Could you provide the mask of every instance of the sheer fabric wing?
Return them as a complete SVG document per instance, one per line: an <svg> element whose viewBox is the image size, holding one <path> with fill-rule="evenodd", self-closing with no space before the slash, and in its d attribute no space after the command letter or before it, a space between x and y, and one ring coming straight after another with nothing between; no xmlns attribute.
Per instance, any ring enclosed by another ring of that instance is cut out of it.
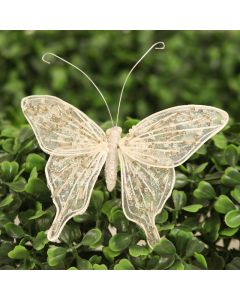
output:
<svg viewBox="0 0 240 300"><path fill-rule="evenodd" d="M175 167L181 164L186 160L209 139L223 128L228 123L228 114L224 111L210 106L194 105L183 105L164 110L154 114L146 118L133 127L129 132L120 142L120 147L122 151L126 153L135 160L145 164L164 168Z"/></svg>
<svg viewBox="0 0 240 300"><path fill-rule="evenodd" d="M52 198L57 210L55 218L51 227L48 232L48 239L52 241L56 241L67 221L74 216L84 213L88 206L94 185L106 159L107 154L106 150L101 152L97 152L90 154L85 154L77 156L67 156L63 157L59 156L50 156L46 168L46 175L49 187L52 193Z"/></svg>
<svg viewBox="0 0 240 300"><path fill-rule="evenodd" d="M121 169L122 202L124 213L128 219L138 224L145 232L150 247L152 247L159 242L160 238L158 231L155 225L155 216L160 213L166 201L169 197L173 188L175 181L175 173L174 168L158 168L150 166L147 166L133 159L119 150L119 157Z"/></svg>
<svg viewBox="0 0 240 300"><path fill-rule="evenodd" d="M96 151L102 147L102 144L106 142L106 135L102 129L82 112L73 106L56 97L50 96L28 96L30 97L23 98L21 103L22 109L27 119L32 127L40 146L44 152L54 155L74 155L88 153L92 151Z"/></svg>

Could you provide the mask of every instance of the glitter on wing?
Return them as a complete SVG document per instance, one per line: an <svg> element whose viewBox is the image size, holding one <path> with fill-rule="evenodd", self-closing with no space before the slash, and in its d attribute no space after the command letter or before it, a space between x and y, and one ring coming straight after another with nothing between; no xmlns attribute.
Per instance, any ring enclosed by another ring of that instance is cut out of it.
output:
<svg viewBox="0 0 240 300"><path fill-rule="evenodd" d="M178 106L161 111L150 116L141 121L129 131L129 133L121 140L119 145L121 149L134 159L145 164L164 168L175 167L183 163L209 139L223 128L228 121L228 114L224 111L213 107L200 105L185 105Z"/></svg>
<svg viewBox="0 0 240 300"><path fill-rule="evenodd" d="M97 149L101 149L103 143L106 143L106 135L102 129L82 112L76 108L62 100L56 97L50 96L30 96L22 99L22 109L26 117L33 129L40 146L45 153L57 155L72 155L88 153Z"/></svg>
<svg viewBox="0 0 240 300"><path fill-rule="evenodd" d="M54 241L58 238L64 226L68 220L74 216L84 213L88 207L94 185L105 162L107 153L103 151L101 152L96 152L92 154L84 154L76 156L69 156L65 157L57 156L50 156L46 168L46 175L49 187L52 193L52 198L57 210L55 218L51 227L48 232L48 239Z"/></svg>
<svg viewBox="0 0 240 300"><path fill-rule="evenodd" d="M119 156L121 169L122 187L121 185L122 193L122 204L125 215L130 220L138 224L145 232L150 247L159 242L160 238L158 231L155 224L155 217L162 209L165 203L169 197L173 188L175 181L175 173L174 168L157 168L140 163L119 150Z"/></svg>

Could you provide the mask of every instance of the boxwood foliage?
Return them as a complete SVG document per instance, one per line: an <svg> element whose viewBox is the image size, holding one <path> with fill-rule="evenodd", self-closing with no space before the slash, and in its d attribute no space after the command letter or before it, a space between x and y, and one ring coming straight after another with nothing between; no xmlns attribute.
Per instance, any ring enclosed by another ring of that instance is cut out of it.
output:
<svg viewBox="0 0 240 300"><path fill-rule="evenodd" d="M0 269L56 269L79 270L139 270L143 269L154 270L170 269L177 270L202 269L240 269L239 237L240 221L240 166L239 162L240 148L240 123L232 122L220 133L202 147L183 165L176 169L176 183L171 197L167 202L163 210L156 218L157 227L162 238L159 244L152 250L145 244L145 235L139 227L125 218L121 205L119 180L115 190L111 193L107 192L103 174L101 174L94 189L89 207L83 215L75 217L67 223L60 237L60 243L49 242L46 237L46 231L50 226L55 215L55 211L46 182L44 171L45 165L48 158L40 149L29 125L14 126L7 122L1 122L0 149L0 244ZM127 119L123 125L125 132L137 120Z"/></svg>
<svg viewBox="0 0 240 300"><path fill-rule="evenodd" d="M56 95L78 107L96 121L103 122L107 120L106 109L91 85L77 72L59 62L53 63L51 67L41 62L42 53L50 51L62 56L73 63L83 68L97 83L104 93L114 114L117 109L117 102L123 81L130 68L149 46L157 41L165 41L166 51L153 51L134 72L134 76L128 82L122 105L120 119L129 116L137 119L121 119L125 132L140 119L162 109L181 104L206 104L225 109L234 119L239 120L239 99L240 95L239 72L240 53L238 49L240 32L236 31L223 32L219 31L73 31L0 31L0 69L0 99L1 104L0 119L0 269L88 269L92 270L123 269L240 269L239 237L240 215L240 165L239 161L240 123L232 121L224 131L220 133L205 145L187 162L176 169L177 175L175 187L161 214L157 216L156 221L162 240L152 251L144 244L145 238L143 233L136 225L125 218L122 210L120 185L111 193L107 192L102 173L96 184L89 207L85 214L69 221L62 232L59 243L50 243L46 237L46 231L50 226L55 215L55 211L45 179L44 170L48 157L39 148L33 133L20 110L20 98L32 94L45 94ZM103 129L107 128L109 124L103 124Z"/></svg>

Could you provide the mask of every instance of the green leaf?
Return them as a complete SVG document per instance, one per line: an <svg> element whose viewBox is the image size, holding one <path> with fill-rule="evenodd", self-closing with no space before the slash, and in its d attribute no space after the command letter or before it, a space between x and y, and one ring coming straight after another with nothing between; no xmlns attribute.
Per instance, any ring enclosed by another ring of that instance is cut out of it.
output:
<svg viewBox="0 0 240 300"><path fill-rule="evenodd" d="M88 211L87 211L81 215L76 215L78 216L73 217L73 220L77 223L84 223L95 220L95 219L92 214Z"/></svg>
<svg viewBox="0 0 240 300"><path fill-rule="evenodd" d="M41 218L43 216L48 214L50 212L46 211L43 211L42 208L42 204L40 202L36 202L36 206L37 206L36 208L37 210L34 215L29 218L29 220L35 220Z"/></svg>
<svg viewBox="0 0 240 300"><path fill-rule="evenodd" d="M3 208L11 204L14 200L13 195L11 194L7 195L0 203L0 208Z"/></svg>
<svg viewBox="0 0 240 300"><path fill-rule="evenodd" d="M187 201L187 197L185 192L183 191L173 190L172 195L173 202L176 210L179 210L186 205Z"/></svg>
<svg viewBox="0 0 240 300"><path fill-rule="evenodd" d="M174 228L171 232L169 236L172 242L173 241L176 248L178 254L182 257L187 256L185 257L190 257L195 253L193 252L198 252L198 253L202 252L205 246L203 242L202 242L196 237L194 237L192 232L186 231L185 231L181 229Z"/></svg>
<svg viewBox="0 0 240 300"><path fill-rule="evenodd" d="M159 255L174 255L176 253L176 249L173 243L166 238L164 237L163 236L160 240L160 242L154 246L153 251Z"/></svg>
<svg viewBox="0 0 240 300"><path fill-rule="evenodd" d="M119 256L121 253L121 251L114 251L112 250L108 247L104 247L103 249L103 253L106 259L110 261L111 262L113 261L115 257Z"/></svg>
<svg viewBox="0 0 240 300"><path fill-rule="evenodd" d="M8 257L12 259L27 259L29 257L29 253L27 249L23 246L19 245L17 245L13 250L8 253Z"/></svg>
<svg viewBox="0 0 240 300"><path fill-rule="evenodd" d="M119 262L119 263L114 266L114 270L135 270L135 269L131 262L127 259L121 259Z"/></svg>
<svg viewBox="0 0 240 300"><path fill-rule="evenodd" d="M184 270L185 268L184 269L184 264L179 261L175 261L173 265L170 265L172 266L168 269L173 270Z"/></svg>
<svg viewBox="0 0 240 300"><path fill-rule="evenodd" d="M194 254L194 258L195 257L197 261L200 265L201 266L205 269L208 269L208 266L205 258L202 254L195 252Z"/></svg>
<svg viewBox="0 0 240 300"><path fill-rule="evenodd" d="M232 167L230 167L226 169L221 179L221 181L224 185L232 187L230 186L233 186L240 185L240 174L238 170Z"/></svg>
<svg viewBox="0 0 240 300"><path fill-rule="evenodd" d="M200 253L201 252L204 250L205 246L205 244L196 237L191 237L193 238L189 239L186 245L186 253L185 251L186 257L191 257L196 252Z"/></svg>
<svg viewBox="0 0 240 300"><path fill-rule="evenodd" d="M239 203L240 203L240 185L239 185L235 186L235 187L230 193L233 198Z"/></svg>
<svg viewBox="0 0 240 300"><path fill-rule="evenodd" d="M117 208L115 210L114 207L111 211L109 220L118 230L119 231L125 231L127 230L129 225L129 221L126 218L122 211L123 210L121 210Z"/></svg>
<svg viewBox="0 0 240 300"><path fill-rule="evenodd" d="M226 228L220 231L220 235L223 236L225 236L230 237L234 235L238 232L239 228L238 227L236 228Z"/></svg>
<svg viewBox="0 0 240 300"><path fill-rule="evenodd" d="M19 129L13 126L9 126L5 128L4 127L1 133L1 136L4 137L14 138L17 137L18 133L19 133Z"/></svg>
<svg viewBox="0 0 240 300"><path fill-rule="evenodd" d="M111 239L109 241L109 246L111 250L116 251L122 251L126 249L130 244L132 239L132 236L130 234L124 233L120 233L111 237Z"/></svg>
<svg viewBox="0 0 240 300"><path fill-rule="evenodd" d="M12 182L7 184L11 190L12 190L19 193L24 191L25 189L26 183L27 183L25 179L25 178L20 176L20 177L15 180Z"/></svg>
<svg viewBox="0 0 240 300"><path fill-rule="evenodd" d="M225 216L224 220L227 226L231 228L235 228L240 226L240 211L238 210L231 210L233 211L229 211Z"/></svg>
<svg viewBox="0 0 240 300"><path fill-rule="evenodd" d="M212 270L222 270L224 267L225 263L224 258L217 253L218 252L212 251L212 255L208 258L207 259L208 268Z"/></svg>
<svg viewBox="0 0 240 300"><path fill-rule="evenodd" d="M185 174L178 172L176 172L176 175L174 187L176 189L180 189L184 187L189 183L189 179L188 178Z"/></svg>
<svg viewBox="0 0 240 300"><path fill-rule="evenodd" d="M48 240L45 232L44 231L40 231L40 233L39 231L37 235L33 240L33 248L38 251L42 250L48 242Z"/></svg>
<svg viewBox="0 0 240 300"><path fill-rule="evenodd" d="M16 152L14 141L14 139L10 138L3 140L1 144L3 150L8 153L13 154L17 153Z"/></svg>
<svg viewBox="0 0 240 300"><path fill-rule="evenodd" d="M69 268L67 269L69 270L79 270L75 267L71 267Z"/></svg>
<svg viewBox="0 0 240 300"><path fill-rule="evenodd" d="M192 212L194 213L199 211L203 206L200 204L191 204L193 205L189 205L182 208L184 210L188 212Z"/></svg>
<svg viewBox="0 0 240 300"><path fill-rule="evenodd" d="M0 170L1 172L1 177L4 181L8 182L12 181L17 174L19 169L19 167L18 163L14 161L12 162L7 161L3 161L1 164Z"/></svg>
<svg viewBox="0 0 240 300"><path fill-rule="evenodd" d="M199 199L200 200L209 200L213 199L216 195L215 191L210 183L209 183L205 181L201 181L198 185L198 188L194 190L193 194L195 198Z"/></svg>
<svg viewBox="0 0 240 300"><path fill-rule="evenodd" d="M10 221L8 216L4 213L0 211L0 229L2 227Z"/></svg>
<svg viewBox="0 0 240 300"><path fill-rule="evenodd" d="M44 170L46 162L44 158L38 154L32 153L27 156L26 161L25 167L27 172L31 172L31 171L35 166L36 168L36 170L39 171Z"/></svg>
<svg viewBox="0 0 240 300"><path fill-rule="evenodd" d="M221 223L220 220L219 215L215 214L216 215L213 215L209 218L204 221L203 226L203 232L205 236L206 239L213 242L217 240L219 235L219 231ZM198 252L200 251L195 251Z"/></svg>
<svg viewBox="0 0 240 300"><path fill-rule="evenodd" d="M66 224L63 229L60 235L59 239L65 243L69 245L71 245L74 241L78 241L79 240L81 236L81 232L79 226L74 224L68 225L70 224Z"/></svg>
<svg viewBox="0 0 240 300"><path fill-rule="evenodd" d="M29 179L37 178L38 176L37 168L35 167L31 170L30 174Z"/></svg>
<svg viewBox="0 0 240 300"><path fill-rule="evenodd" d="M171 267L175 261L175 255L161 255L156 265L153 269L162 270L163 270L167 269Z"/></svg>
<svg viewBox="0 0 240 300"><path fill-rule="evenodd" d="M67 253L67 249L66 249L62 247L58 247L54 246L54 247L48 249L47 253L48 259L47 259L49 266L53 267L59 265L65 258Z"/></svg>
<svg viewBox="0 0 240 300"><path fill-rule="evenodd" d="M87 260L85 259L83 259L79 257L77 259L77 268L80 270L92 270L93 268L92 264Z"/></svg>
<svg viewBox="0 0 240 300"><path fill-rule="evenodd" d="M94 255L89 258L89 262L92 264L100 264L102 260L102 256L96 255Z"/></svg>
<svg viewBox="0 0 240 300"><path fill-rule="evenodd" d="M4 227L7 234L12 237L15 238L19 239L23 237L25 234L22 228L19 226L13 223L10 222L6 224L5 223Z"/></svg>
<svg viewBox="0 0 240 300"><path fill-rule="evenodd" d="M130 255L134 257L136 257L145 256L149 254L149 250L145 247L144 246L134 245L135 246L130 246L129 251Z"/></svg>
<svg viewBox="0 0 240 300"><path fill-rule="evenodd" d="M91 247L98 243L101 239L102 237L102 233L98 228L94 228L94 229L89 230L84 236L81 242L82 245L89 246Z"/></svg>
<svg viewBox="0 0 240 300"><path fill-rule="evenodd" d="M114 208L118 208L120 207L119 202L118 200L108 200L110 201L106 201L103 206L101 211L108 217L109 220L111 215L111 210Z"/></svg>
<svg viewBox="0 0 240 300"><path fill-rule="evenodd" d="M155 221L155 223L160 224L161 224L165 223L168 219L168 213L166 209L163 209L160 214L157 215Z"/></svg>
<svg viewBox="0 0 240 300"><path fill-rule="evenodd" d="M225 159L228 164L233 167L235 167L237 165L238 161L238 156L239 158L238 151L238 150L236 146L234 145L231 145L227 146L227 147L224 152Z"/></svg>
<svg viewBox="0 0 240 300"><path fill-rule="evenodd" d="M231 262L226 265L226 270L240 270L240 257L234 257Z"/></svg>
<svg viewBox="0 0 240 300"><path fill-rule="evenodd" d="M107 266L104 264L94 264L93 266L93 270L108 270Z"/></svg>
<svg viewBox="0 0 240 300"><path fill-rule="evenodd" d="M134 126L139 123L139 120L138 119L134 119L130 118L124 122L123 127L125 131L129 131L129 129L130 129Z"/></svg>
<svg viewBox="0 0 240 300"><path fill-rule="evenodd" d="M215 210L220 213L225 214L229 212L230 211L235 209L235 206L231 200L225 195L220 195L215 202L214 205Z"/></svg>
<svg viewBox="0 0 240 300"><path fill-rule="evenodd" d="M98 190L93 190L92 196L91 197L91 201L94 206L96 210L96 211L100 211L102 207L104 200L104 193L102 191Z"/></svg>
<svg viewBox="0 0 240 300"><path fill-rule="evenodd" d="M223 133L222 132L217 134L213 137L212 138L216 147L220 149L225 149L227 146L227 139Z"/></svg>
<svg viewBox="0 0 240 300"><path fill-rule="evenodd" d="M196 167L193 171L194 174L199 174L203 172L206 168L208 166L208 162L204 163L203 163Z"/></svg>
<svg viewBox="0 0 240 300"><path fill-rule="evenodd" d="M25 191L30 194L36 195L43 194L47 194L49 191L45 183L39 178L30 178L26 186L25 187Z"/></svg>
<svg viewBox="0 0 240 300"><path fill-rule="evenodd" d="M17 138L17 142L20 144L22 144L26 141L33 137L34 135L34 134L31 127L28 125L23 126L20 130L19 133L19 134Z"/></svg>

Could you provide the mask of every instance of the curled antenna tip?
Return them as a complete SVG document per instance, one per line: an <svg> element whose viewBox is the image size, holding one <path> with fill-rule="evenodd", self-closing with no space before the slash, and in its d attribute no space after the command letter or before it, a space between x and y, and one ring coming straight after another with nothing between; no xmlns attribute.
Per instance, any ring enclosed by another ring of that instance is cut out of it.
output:
<svg viewBox="0 0 240 300"><path fill-rule="evenodd" d="M165 49L165 43L160 41L161 42L156 43L154 48L158 50L162 50ZM161 43L161 46L156 46L159 45L160 45Z"/></svg>
<svg viewBox="0 0 240 300"><path fill-rule="evenodd" d="M54 55L54 54L47 52L48 53L44 53L42 57L42 61L48 64L50 64L50 62L44 58L48 55Z"/></svg>

